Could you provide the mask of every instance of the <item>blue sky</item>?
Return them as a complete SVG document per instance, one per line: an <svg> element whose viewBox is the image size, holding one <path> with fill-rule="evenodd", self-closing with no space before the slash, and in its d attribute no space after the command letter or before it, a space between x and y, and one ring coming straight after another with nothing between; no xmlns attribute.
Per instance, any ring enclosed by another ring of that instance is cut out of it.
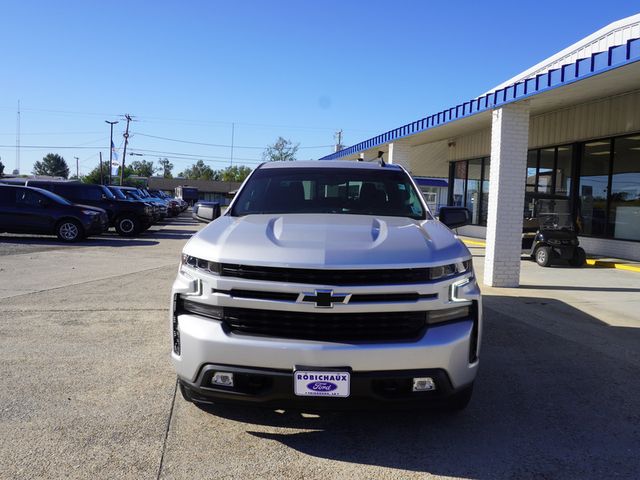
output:
<svg viewBox="0 0 640 480"><path fill-rule="evenodd" d="M21 107L21 173L30 173L34 162L50 151L62 154L74 171L76 155L80 158L80 173L86 173L97 164L99 151L107 158L109 130L103 120L118 120L125 112L135 116L129 150L150 161L166 156L175 164L174 175L200 158L216 169L230 164L231 123L235 123L234 163L257 166L265 146L281 136L300 144L299 159L318 158L331 152L336 129L344 130L344 144L349 145L476 96L609 23L640 11L630 2L573 1L500 2L354 1L119 1L24 1L4 3L0 20L0 49L3 67L0 76L0 157L7 173L15 168L16 118L17 102ZM124 126L122 120L114 129L114 143L120 148ZM159 137L223 146L198 145L152 138Z"/></svg>

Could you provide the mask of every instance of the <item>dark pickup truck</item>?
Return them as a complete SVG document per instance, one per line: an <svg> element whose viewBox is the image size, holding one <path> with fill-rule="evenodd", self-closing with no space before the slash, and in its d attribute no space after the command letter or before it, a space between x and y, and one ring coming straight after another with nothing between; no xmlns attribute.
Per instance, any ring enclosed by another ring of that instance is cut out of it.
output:
<svg viewBox="0 0 640 480"><path fill-rule="evenodd" d="M77 182L61 181L27 180L26 185L45 189L63 197L74 203L78 203L95 206L104 209L107 213L110 225L114 227L119 235L128 237L137 235L153 222L152 207L140 202L117 199L104 185L86 184Z"/></svg>

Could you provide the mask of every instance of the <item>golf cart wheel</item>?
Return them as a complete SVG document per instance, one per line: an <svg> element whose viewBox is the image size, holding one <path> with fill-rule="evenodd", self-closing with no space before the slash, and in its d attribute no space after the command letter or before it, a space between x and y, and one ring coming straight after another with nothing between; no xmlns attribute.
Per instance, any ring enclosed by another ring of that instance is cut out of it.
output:
<svg viewBox="0 0 640 480"><path fill-rule="evenodd" d="M535 260L538 265L542 267L547 267L551 264L551 260L552 252L551 248L547 246L540 246L535 253Z"/></svg>
<svg viewBox="0 0 640 480"><path fill-rule="evenodd" d="M574 255L569 261L570 265L574 267L579 267L584 265L586 261L586 254L583 248L579 247L577 247L574 253Z"/></svg>

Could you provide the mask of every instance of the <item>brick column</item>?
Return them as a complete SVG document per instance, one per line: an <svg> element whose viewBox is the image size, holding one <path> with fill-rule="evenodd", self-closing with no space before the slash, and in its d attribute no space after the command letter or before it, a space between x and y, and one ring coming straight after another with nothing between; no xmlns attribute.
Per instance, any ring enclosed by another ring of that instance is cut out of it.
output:
<svg viewBox="0 0 640 480"><path fill-rule="evenodd" d="M398 164L403 166L407 171L411 171L410 160L410 152L412 148L409 143L407 139L400 139L389 144L388 158L384 159L387 163Z"/></svg>
<svg viewBox="0 0 640 480"><path fill-rule="evenodd" d="M515 287L519 286L522 231L529 127L529 104L524 102L495 109L492 114L490 179L484 276L484 283L489 286L498 287Z"/></svg>

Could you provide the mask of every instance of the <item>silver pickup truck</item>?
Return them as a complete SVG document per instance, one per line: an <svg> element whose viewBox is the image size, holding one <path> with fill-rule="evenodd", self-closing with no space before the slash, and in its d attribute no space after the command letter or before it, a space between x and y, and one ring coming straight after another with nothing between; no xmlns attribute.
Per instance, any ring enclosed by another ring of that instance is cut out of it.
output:
<svg viewBox="0 0 640 480"><path fill-rule="evenodd" d="M195 235L184 247L177 277L173 285L170 318L172 337L172 359L184 399L197 403L245 402L285 408L334 409L369 407L375 405L439 405L457 411L468 405L478 368L482 325L481 299L468 249L449 229L468 222L467 210L443 207L439 221L433 217L409 174L401 166L360 162L309 162L269 162L255 169L242 186L226 213Z"/></svg>

